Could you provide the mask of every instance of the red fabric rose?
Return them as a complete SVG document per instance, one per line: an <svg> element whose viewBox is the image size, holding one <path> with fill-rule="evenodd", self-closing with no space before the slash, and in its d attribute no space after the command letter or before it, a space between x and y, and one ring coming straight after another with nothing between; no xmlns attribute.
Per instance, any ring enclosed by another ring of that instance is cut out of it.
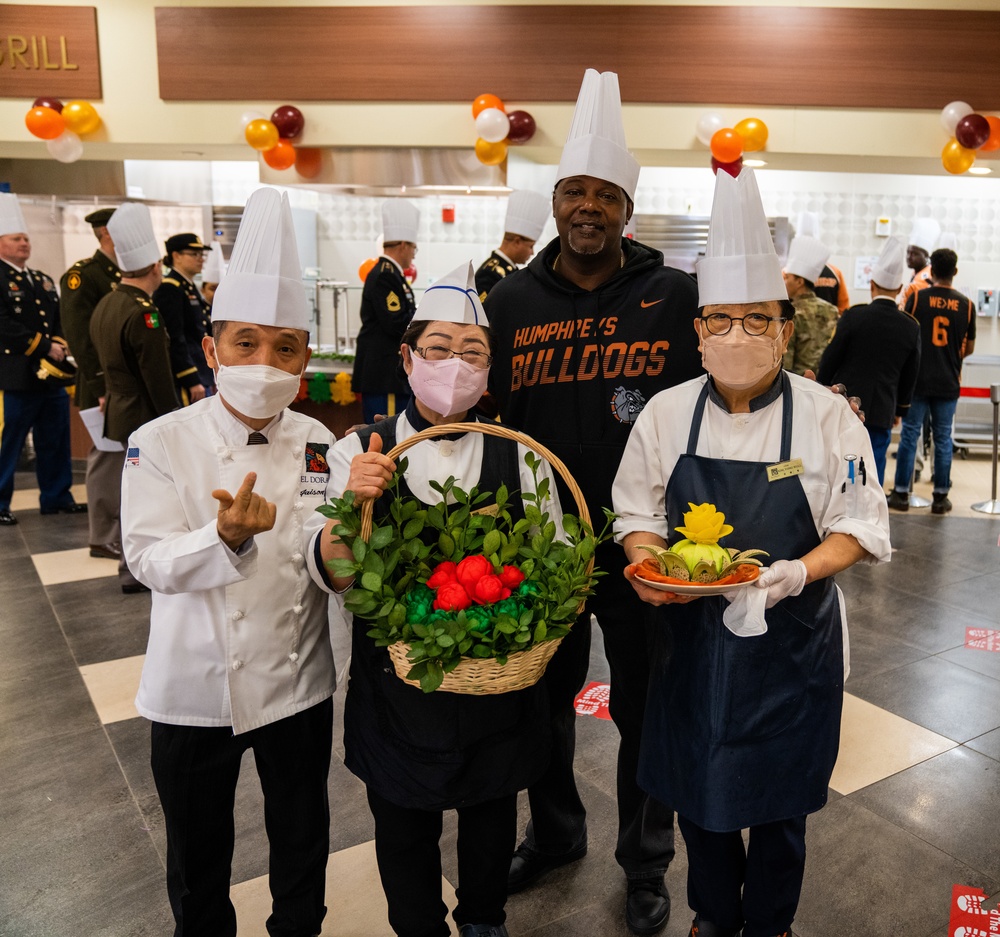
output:
<svg viewBox="0 0 1000 937"><path fill-rule="evenodd" d="M483 576L493 574L492 562L483 555L475 555L464 558L457 566L456 575L458 580L471 595L474 591L476 584Z"/></svg>
<svg viewBox="0 0 1000 937"><path fill-rule="evenodd" d="M509 566L503 566L500 574L500 578L504 586L512 590L517 588L525 578L524 574L515 566L507 565Z"/></svg>
<svg viewBox="0 0 1000 937"><path fill-rule="evenodd" d="M451 561L445 561L438 564L434 569L431 576L427 580L428 587L435 589L446 583L452 582L456 582L456 564Z"/></svg>
<svg viewBox="0 0 1000 937"><path fill-rule="evenodd" d="M473 603L465 589L458 582L446 582L438 588L433 606L435 610L457 611L467 608Z"/></svg>
<svg viewBox="0 0 1000 937"><path fill-rule="evenodd" d="M474 599L481 604L491 604L500 600L502 596L503 585L499 576L492 574L481 577L475 586L472 594Z"/></svg>

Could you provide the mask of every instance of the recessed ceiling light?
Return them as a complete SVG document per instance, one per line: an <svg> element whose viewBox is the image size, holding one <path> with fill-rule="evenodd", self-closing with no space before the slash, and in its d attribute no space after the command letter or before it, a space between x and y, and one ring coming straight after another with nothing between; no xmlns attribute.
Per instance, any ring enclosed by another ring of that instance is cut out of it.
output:
<svg viewBox="0 0 1000 937"><path fill-rule="evenodd" d="M759 159L743 159L743 165L752 168L758 168L766 166L767 162L763 160Z"/></svg>
<svg viewBox="0 0 1000 937"><path fill-rule="evenodd" d="M984 175L991 174L993 170L989 167L979 166L973 166L967 171L971 174L978 175Z"/></svg>

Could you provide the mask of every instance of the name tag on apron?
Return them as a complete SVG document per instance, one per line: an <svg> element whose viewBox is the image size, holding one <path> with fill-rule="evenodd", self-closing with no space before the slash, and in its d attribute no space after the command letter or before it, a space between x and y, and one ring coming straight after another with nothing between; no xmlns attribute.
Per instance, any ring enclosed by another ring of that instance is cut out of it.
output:
<svg viewBox="0 0 1000 937"><path fill-rule="evenodd" d="M766 466L767 478L768 482L772 482L778 480L802 474L804 470L803 463L801 458L796 458L786 461L773 464Z"/></svg>

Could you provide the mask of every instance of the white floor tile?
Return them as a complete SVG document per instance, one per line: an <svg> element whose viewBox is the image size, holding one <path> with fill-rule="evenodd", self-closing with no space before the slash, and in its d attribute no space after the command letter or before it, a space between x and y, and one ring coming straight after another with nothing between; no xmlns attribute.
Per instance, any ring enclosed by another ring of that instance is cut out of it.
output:
<svg viewBox="0 0 1000 937"><path fill-rule="evenodd" d="M10 510L16 512L20 510L30 510L39 508L39 491L36 487L29 489L15 489L12 496ZM86 504L87 498L85 484L72 485L71 491L75 501Z"/></svg>
<svg viewBox="0 0 1000 937"><path fill-rule="evenodd" d="M32 555L32 560L43 585L54 585L62 583L118 576L118 563L104 558L94 558L89 555L89 547L51 552Z"/></svg>
<svg viewBox="0 0 1000 937"><path fill-rule="evenodd" d="M140 714L135 710L134 700L138 690L141 672L145 655L132 657L88 665L80 668L82 676L102 724L106 724L135 718Z"/></svg>

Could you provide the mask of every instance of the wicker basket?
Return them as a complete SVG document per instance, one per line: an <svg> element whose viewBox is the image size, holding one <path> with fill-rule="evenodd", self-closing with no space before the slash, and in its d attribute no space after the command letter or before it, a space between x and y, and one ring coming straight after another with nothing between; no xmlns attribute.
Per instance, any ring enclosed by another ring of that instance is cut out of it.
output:
<svg viewBox="0 0 1000 937"><path fill-rule="evenodd" d="M537 643L527 650L510 654L505 665L492 658L463 658L454 670L446 674L437 692L443 691L471 695L499 694L529 687L539 680L562 639L558 638ZM528 436L497 424L476 422L444 424L421 431L394 446L386 455L394 460L408 449L422 441L456 433L472 432L509 439L530 449L545 459L565 482L576 503L579 518L590 527L591 520L581 490L561 460L547 449ZM407 657L412 645L400 642L387 647L397 676L411 685L419 686L419 681L405 677L414 664ZM360 536L367 541L371 535L374 501L368 501L362 507ZM592 569L594 561L592 556L587 567L588 574ZM581 601L580 612L585 603Z"/></svg>

